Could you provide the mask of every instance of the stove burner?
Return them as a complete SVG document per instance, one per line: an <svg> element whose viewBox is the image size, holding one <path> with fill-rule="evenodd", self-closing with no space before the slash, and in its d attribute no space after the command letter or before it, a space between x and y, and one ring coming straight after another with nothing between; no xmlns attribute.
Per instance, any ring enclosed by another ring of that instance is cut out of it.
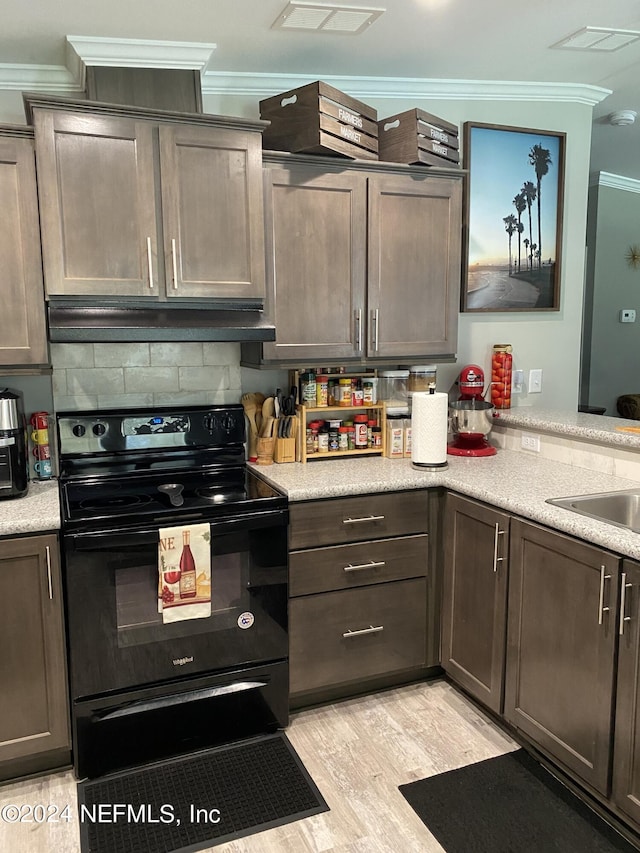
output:
<svg viewBox="0 0 640 853"><path fill-rule="evenodd" d="M247 497L244 491L236 490L225 490L218 486L213 485L202 487L196 490L196 494L203 499L216 503L222 503L235 500L243 500Z"/></svg>
<svg viewBox="0 0 640 853"><path fill-rule="evenodd" d="M80 506L84 509L94 510L97 509L117 509L142 505L151 501L150 497L143 495L140 496L123 494L104 497L97 497L81 501Z"/></svg>
<svg viewBox="0 0 640 853"><path fill-rule="evenodd" d="M182 494L184 487L182 484L176 483L170 483L166 484L162 484L157 487L159 491L168 495L172 506L180 506L185 502Z"/></svg>

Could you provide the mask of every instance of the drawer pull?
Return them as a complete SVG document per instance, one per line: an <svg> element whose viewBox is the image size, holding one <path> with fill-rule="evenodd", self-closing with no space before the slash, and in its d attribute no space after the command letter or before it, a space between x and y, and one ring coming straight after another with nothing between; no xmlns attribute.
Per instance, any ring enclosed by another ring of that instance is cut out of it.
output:
<svg viewBox="0 0 640 853"><path fill-rule="evenodd" d="M619 631L620 637L624 635L624 623L631 621L631 616L626 616L626 599L627 589L631 589L632 585L631 583L627 583L627 575L623 571L621 578L621 589L620 612Z"/></svg>
<svg viewBox="0 0 640 853"><path fill-rule="evenodd" d="M383 515L369 515L371 516L356 518L347 518L342 520L342 524L350 524L367 522L371 522L375 521L384 520L385 516Z"/></svg>
<svg viewBox="0 0 640 853"><path fill-rule="evenodd" d="M369 628L353 631L349 629L347 632L343 633L343 638L349 638L369 634L382 632L384 630L384 626L370 626Z"/></svg>
<svg viewBox="0 0 640 853"><path fill-rule="evenodd" d="M48 589L49 599L53 600L52 578L51 571L51 559L50 548L49 546L45 546L46 559L47 573Z"/></svg>
<svg viewBox="0 0 640 853"><path fill-rule="evenodd" d="M361 570L382 567L386 565L385 561L371 561L366 564L358 564L356 565L350 564L347 566L343 567L343 571L348 572Z"/></svg>
<svg viewBox="0 0 640 853"><path fill-rule="evenodd" d="M604 565L600 565L600 584L599 595L598 618L598 624L602 626L603 622L604 613L610 611L610 606L604 606L605 581L611 579L611 575L605 573L606 569Z"/></svg>
<svg viewBox="0 0 640 853"><path fill-rule="evenodd" d="M151 237L146 237L147 253L148 274L149 284L149 288L153 289L154 286L153 279L152 248L151 243Z"/></svg>

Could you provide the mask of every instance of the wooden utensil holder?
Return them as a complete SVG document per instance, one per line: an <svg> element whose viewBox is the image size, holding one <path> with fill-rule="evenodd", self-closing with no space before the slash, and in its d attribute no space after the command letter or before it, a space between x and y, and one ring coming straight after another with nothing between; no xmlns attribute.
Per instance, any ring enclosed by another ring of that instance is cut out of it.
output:
<svg viewBox="0 0 640 853"><path fill-rule="evenodd" d="M257 440L257 464L262 465L268 465L273 464L274 458L274 452L276 440L274 437L259 437Z"/></svg>

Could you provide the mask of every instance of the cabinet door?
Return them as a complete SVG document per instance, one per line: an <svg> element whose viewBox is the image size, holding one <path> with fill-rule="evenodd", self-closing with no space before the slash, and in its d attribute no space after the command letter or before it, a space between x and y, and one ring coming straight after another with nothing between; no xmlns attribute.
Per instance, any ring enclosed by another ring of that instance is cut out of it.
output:
<svg viewBox="0 0 640 853"><path fill-rule="evenodd" d="M160 127L160 144L163 222L168 295L174 297L264 298L265 276L261 133L247 131L175 125Z"/></svg>
<svg viewBox="0 0 640 853"><path fill-rule="evenodd" d="M127 118L60 112L34 109L34 117L45 286L48 295L119 296L158 296L157 242L152 135L152 125Z"/></svg>
<svg viewBox="0 0 640 853"><path fill-rule="evenodd" d="M34 152L32 139L0 136L0 204L3 213L2 226L0 230L0 291L2 306L0 314L0 364L22 366L47 363L48 359L43 290Z"/></svg>
<svg viewBox="0 0 640 853"><path fill-rule="evenodd" d="M303 167L289 170L269 169L265 176L265 212L266 222L268 311L276 325L276 342L264 344L264 358L269 359L304 361L347 359L361 356L364 352L366 232L366 179L358 174L319 174Z"/></svg>
<svg viewBox="0 0 640 853"><path fill-rule="evenodd" d="M4 611L0 625L3 665L0 680L0 764L70 746L62 600L57 538L52 535L3 540L0 552L0 581L4 594Z"/></svg>
<svg viewBox="0 0 640 853"><path fill-rule="evenodd" d="M597 548L526 522L513 519L511 528L510 578L509 582L507 660L505 691L505 715L508 720L567 768L604 795L608 794L616 638L618 626L616 615L619 582L617 557Z"/></svg>
<svg viewBox="0 0 640 853"><path fill-rule="evenodd" d="M453 680L495 712L502 713L505 652L507 580L508 572L509 516L471 500L447 494L444 527L444 548L445 556L443 586L442 650L442 666Z"/></svg>
<svg viewBox="0 0 640 853"><path fill-rule="evenodd" d="M613 802L640 826L640 564L624 560L622 579L624 594L618 625L619 635L618 672L612 793Z"/></svg>
<svg viewBox="0 0 640 853"><path fill-rule="evenodd" d="M409 176L374 176L369 179L368 319L367 354L372 357L445 355L456 353L459 303L461 237L461 180L453 179Z"/></svg>

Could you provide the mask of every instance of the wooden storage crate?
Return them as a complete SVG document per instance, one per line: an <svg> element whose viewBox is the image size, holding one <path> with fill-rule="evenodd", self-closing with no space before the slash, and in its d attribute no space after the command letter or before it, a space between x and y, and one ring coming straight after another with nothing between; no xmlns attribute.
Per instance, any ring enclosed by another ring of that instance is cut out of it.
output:
<svg viewBox="0 0 640 853"><path fill-rule="evenodd" d="M260 117L272 123L263 132L263 148L298 153L338 155L353 159L378 160L378 127L376 110L321 81L318 81L270 98L260 101Z"/></svg>
<svg viewBox="0 0 640 853"><path fill-rule="evenodd" d="M416 108L387 118L378 122L379 134L379 160L415 165L423 164L433 166L460 167L459 144L459 131L456 125Z"/></svg>

